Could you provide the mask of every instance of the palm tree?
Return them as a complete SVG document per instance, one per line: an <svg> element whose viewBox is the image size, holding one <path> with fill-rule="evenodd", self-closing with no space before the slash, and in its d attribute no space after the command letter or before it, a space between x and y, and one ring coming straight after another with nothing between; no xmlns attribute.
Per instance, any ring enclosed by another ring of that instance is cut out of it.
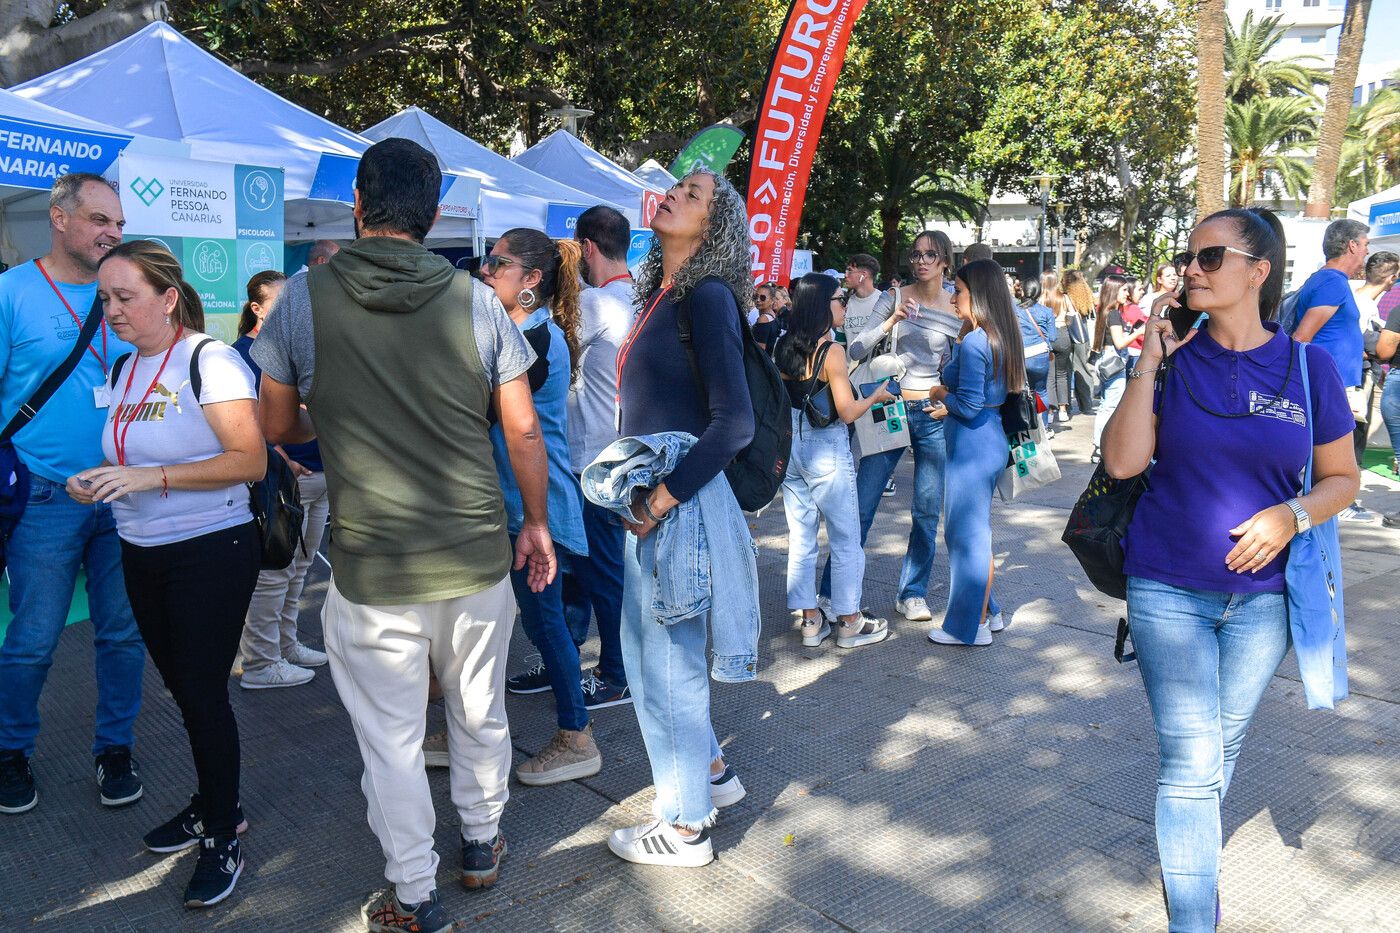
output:
<svg viewBox="0 0 1400 933"><path fill-rule="evenodd" d="M1202 218L1224 207L1225 167L1225 97L1224 49L1226 23L1225 0L1197 0L1197 153L1196 204L1197 216Z"/></svg>
<svg viewBox="0 0 1400 933"><path fill-rule="evenodd" d="M896 119L888 129L872 134L870 142L873 157L862 164L862 188L873 193L873 210L878 214L882 246L881 267L892 270L898 267L899 253L903 236L902 228L906 218L930 218L975 220L983 206L976 198L964 193L957 179L932 167L935 162L933 154L917 144L912 147L899 131L900 120Z"/></svg>
<svg viewBox="0 0 1400 933"><path fill-rule="evenodd" d="M1284 96L1292 92L1319 99L1315 87L1329 83L1329 73L1321 67L1321 59L1314 56L1293 56L1278 59L1270 58L1272 52L1285 35L1286 27L1280 25L1281 15L1267 17L1255 23L1253 10L1248 10L1237 29L1226 21L1225 50L1226 93L1233 102L1242 104L1254 97Z"/></svg>
<svg viewBox="0 0 1400 933"><path fill-rule="evenodd" d="M1305 96L1253 98L1244 103L1229 103L1226 113L1226 133L1231 152L1231 174L1230 193L1232 206L1247 207L1252 205L1256 189L1262 187L1276 197L1301 195L1308 185L1310 170L1306 158L1296 150L1298 144L1307 140L1315 124L1312 102Z"/></svg>
<svg viewBox="0 0 1400 933"><path fill-rule="evenodd" d="M1391 77L1398 83L1385 88L1374 95L1360 114L1361 132L1372 155L1386 163L1393 175L1400 167L1400 70Z"/></svg>
<svg viewBox="0 0 1400 933"><path fill-rule="evenodd" d="M1305 213L1306 218L1328 219L1333 204L1339 166L1351 108L1356 77L1363 48L1371 0L1347 0L1332 81L1329 87L1318 142L1311 187Z"/></svg>

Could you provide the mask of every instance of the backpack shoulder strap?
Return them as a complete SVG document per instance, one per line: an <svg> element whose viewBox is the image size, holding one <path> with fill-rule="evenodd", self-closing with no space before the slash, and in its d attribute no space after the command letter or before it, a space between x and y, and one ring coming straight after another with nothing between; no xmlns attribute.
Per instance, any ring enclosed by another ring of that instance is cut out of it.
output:
<svg viewBox="0 0 1400 933"><path fill-rule="evenodd" d="M693 312L689 292L678 301L677 315L679 338L686 355L694 382L702 397L702 404L708 409L708 394L702 378L695 349L693 343Z"/></svg>
<svg viewBox="0 0 1400 933"><path fill-rule="evenodd" d="M205 337L192 349L190 360L190 379L191 387L196 403L201 405L200 400L202 392L202 380L199 367L199 357L204 347L216 340L212 337Z"/></svg>
<svg viewBox="0 0 1400 933"><path fill-rule="evenodd" d="M87 317L84 321L77 340L68 355L19 408L0 434L0 443L6 443L35 417L43 406L61 386L81 361L103 319L102 302L95 297Z"/></svg>
<svg viewBox="0 0 1400 933"><path fill-rule="evenodd" d="M119 376L125 364L133 354L128 352L118 357L114 363L110 375L109 386L114 389Z"/></svg>

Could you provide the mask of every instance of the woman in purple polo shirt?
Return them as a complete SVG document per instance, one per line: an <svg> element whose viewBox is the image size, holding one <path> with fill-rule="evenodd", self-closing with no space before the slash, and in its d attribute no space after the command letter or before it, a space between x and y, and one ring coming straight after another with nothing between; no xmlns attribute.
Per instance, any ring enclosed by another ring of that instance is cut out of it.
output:
<svg viewBox="0 0 1400 933"><path fill-rule="evenodd" d="M1209 322L1179 340L1168 317L1151 318L1142 354L1103 439L1103 461L1110 475L1135 477L1153 463L1150 486L1139 502L1124 543L1129 622L1160 745L1156 829L1171 931L1213 930L1218 914L1217 883L1221 844L1220 806L1251 716L1290 644L1284 580L1289 543L1299 530L1333 517L1352 500L1360 483L1351 443L1353 420L1336 366L1325 350L1294 343L1270 321L1282 294L1285 244L1276 219L1266 212L1226 210L1209 216L1192 234L1184 277L1190 313L1209 312ZM1314 458L1314 489L1299 497L1300 477L1310 452ZM1311 387L1311 424L1297 354L1306 351ZM1160 392L1154 392L1155 374L1167 367Z"/></svg>

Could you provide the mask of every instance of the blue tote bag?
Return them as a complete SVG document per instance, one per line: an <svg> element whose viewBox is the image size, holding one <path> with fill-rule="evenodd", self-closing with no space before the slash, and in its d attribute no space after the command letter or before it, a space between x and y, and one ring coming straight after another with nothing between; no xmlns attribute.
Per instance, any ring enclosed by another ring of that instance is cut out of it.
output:
<svg viewBox="0 0 1400 933"><path fill-rule="evenodd" d="M1291 637L1309 709L1329 708L1348 695L1348 685L1340 547L1336 516L1293 537L1285 570L1287 605ZM1299 354L1308 431L1312 431L1313 417L1306 346L1295 343ZM1311 445L1300 494L1305 495L1312 490L1313 458Z"/></svg>

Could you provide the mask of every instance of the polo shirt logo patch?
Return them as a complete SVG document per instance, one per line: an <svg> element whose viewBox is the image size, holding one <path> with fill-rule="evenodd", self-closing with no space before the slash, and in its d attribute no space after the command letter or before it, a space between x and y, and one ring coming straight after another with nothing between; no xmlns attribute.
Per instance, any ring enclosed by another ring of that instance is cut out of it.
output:
<svg viewBox="0 0 1400 933"><path fill-rule="evenodd" d="M1249 396L1249 406L1253 413L1302 426L1306 426L1306 411L1301 405L1286 398L1279 398L1261 393L1256 390L1251 390Z"/></svg>

